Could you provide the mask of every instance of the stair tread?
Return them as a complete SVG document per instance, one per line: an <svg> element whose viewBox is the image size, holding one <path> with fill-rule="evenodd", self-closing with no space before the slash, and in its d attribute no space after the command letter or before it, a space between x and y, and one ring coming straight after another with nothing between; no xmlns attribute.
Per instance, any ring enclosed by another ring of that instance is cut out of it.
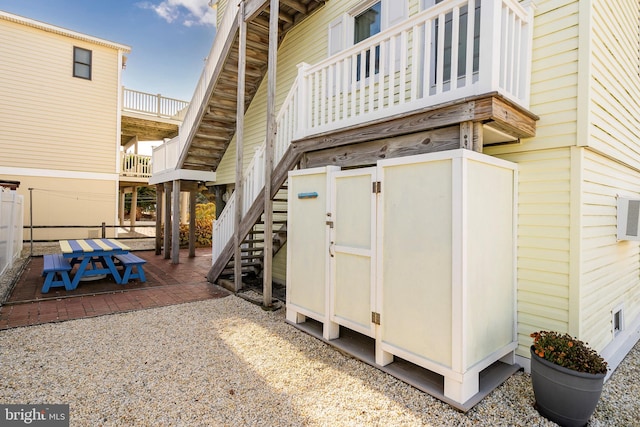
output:
<svg viewBox="0 0 640 427"><path fill-rule="evenodd" d="M255 262L251 263L249 262L247 263L242 263L242 267L246 267L259 266L263 264L261 263ZM233 266L233 263L231 263L231 266ZM226 267L229 268L231 268L230 267ZM227 265L229 266L229 264Z"/></svg>

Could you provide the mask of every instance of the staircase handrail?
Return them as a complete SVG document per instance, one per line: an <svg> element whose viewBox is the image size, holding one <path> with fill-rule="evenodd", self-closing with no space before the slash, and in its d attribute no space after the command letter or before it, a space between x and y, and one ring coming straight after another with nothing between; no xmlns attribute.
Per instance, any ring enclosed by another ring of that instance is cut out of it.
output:
<svg viewBox="0 0 640 427"><path fill-rule="evenodd" d="M276 138L274 142L274 167L281 160L298 129L298 77L296 77L276 117ZM257 149L243 176L243 204L242 215L244 216L259 194L264 187L264 172L266 141ZM233 236L235 229L234 213L236 208L235 191L234 191L218 219L214 220L212 232L212 265Z"/></svg>
<svg viewBox="0 0 640 427"><path fill-rule="evenodd" d="M224 8L224 14L219 26L216 30L216 35L199 80L197 84L182 123L179 130L180 142L180 153L182 154L187 148L190 136L194 127L200 120L205 108L208 103L204 102L209 92L210 86L215 83L212 78L220 62L227 60L222 54L229 36L237 30L237 18L239 11L237 5L237 1L232 1ZM179 165L175 165L177 170Z"/></svg>

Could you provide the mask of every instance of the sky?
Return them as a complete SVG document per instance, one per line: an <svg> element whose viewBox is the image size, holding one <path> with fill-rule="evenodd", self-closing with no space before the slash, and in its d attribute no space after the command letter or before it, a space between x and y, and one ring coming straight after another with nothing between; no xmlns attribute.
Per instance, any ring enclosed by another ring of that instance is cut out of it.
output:
<svg viewBox="0 0 640 427"><path fill-rule="evenodd" d="M0 0L0 10L129 46L131 50L123 74L123 85L129 89L161 95L186 101L190 101L210 50L215 34L216 11L208 6L208 0Z"/></svg>

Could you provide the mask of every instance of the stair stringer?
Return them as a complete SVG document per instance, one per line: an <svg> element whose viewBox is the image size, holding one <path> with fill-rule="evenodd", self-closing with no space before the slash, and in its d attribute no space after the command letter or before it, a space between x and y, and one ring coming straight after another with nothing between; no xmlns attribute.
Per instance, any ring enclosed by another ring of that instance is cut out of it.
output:
<svg viewBox="0 0 640 427"><path fill-rule="evenodd" d="M288 176L288 171L294 169L298 163L302 154L290 146L272 173L272 190L271 199L275 198ZM265 191L263 186L260 192L243 218L240 224L240 235L243 241L259 220L264 212L264 203ZM212 283L215 283L233 256L234 255L235 239L230 239L221 252L213 264L207 276L207 280Z"/></svg>

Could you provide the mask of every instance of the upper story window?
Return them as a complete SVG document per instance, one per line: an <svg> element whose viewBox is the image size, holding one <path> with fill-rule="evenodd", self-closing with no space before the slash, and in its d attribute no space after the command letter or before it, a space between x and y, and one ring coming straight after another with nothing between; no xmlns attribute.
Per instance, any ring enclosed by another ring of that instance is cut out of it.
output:
<svg viewBox="0 0 640 427"><path fill-rule="evenodd" d="M381 30L381 2L377 2L366 10L354 17L354 45L380 32ZM379 70L380 52L380 46L375 46L374 70L374 74L378 74ZM370 51L367 51L364 60L364 64L365 68L364 72L365 78L369 77L371 72L370 67ZM356 75L358 80L360 80L362 58L358 54Z"/></svg>
<svg viewBox="0 0 640 427"><path fill-rule="evenodd" d="M381 28L381 2L378 2L358 15L354 17L354 45L380 32Z"/></svg>
<svg viewBox="0 0 640 427"><path fill-rule="evenodd" d="M73 76L86 79L91 80L92 60L92 52L93 51L77 47L74 47L74 55L73 72Z"/></svg>
<svg viewBox="0 0 640 427"><path fill-rule="evenodd" d="M408 0L380 0L374 1L370 0L361 2L358 5L336 19L329 24L329 36L328 55L331 56L337 54L348 47L358 43L406 19L408 15Z"/></svg>
<svg viewBox="0 0 640 427"><path fill-rule="evenodd" d="M361 2L355 7L329 24L329 41L328 52L329 56L337 54L348 47L357 44L406 19L408 14L408 0L369 0ZM368 78L372 74L378 74L380 69L380 44L369 50L364 55L358 54L355 62L356 72L356 81L363 77Z"/></svg>

